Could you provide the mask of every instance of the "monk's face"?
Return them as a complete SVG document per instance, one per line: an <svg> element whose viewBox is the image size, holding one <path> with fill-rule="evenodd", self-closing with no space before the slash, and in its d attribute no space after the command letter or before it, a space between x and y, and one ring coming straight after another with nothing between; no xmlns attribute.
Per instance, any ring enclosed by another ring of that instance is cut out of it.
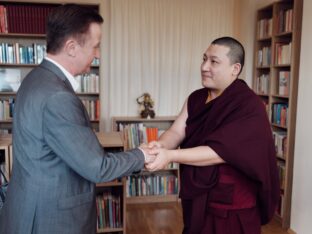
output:
<svg viewBox="0 0 312 234"><path fill-rule="evenodd" d="M240 68L240 64L232 64L228 55L230 50L228 47L221 45L211 44L203 56L203 61L201 66L202 84L204 87L208 88L213 92L218 95L225 89L237 78Z"/></svg>

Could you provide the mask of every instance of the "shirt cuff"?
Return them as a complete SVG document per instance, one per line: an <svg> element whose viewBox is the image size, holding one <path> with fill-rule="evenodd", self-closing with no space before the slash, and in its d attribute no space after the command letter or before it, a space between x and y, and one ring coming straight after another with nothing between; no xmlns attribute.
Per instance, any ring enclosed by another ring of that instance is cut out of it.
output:
<svg viewBox="0 0 312 234"><path fill-rule="evenodd" d="M147 161L147 156L144 150L138 147L139 150L143 153L144 157L144 163L148 162Z"/></svg>

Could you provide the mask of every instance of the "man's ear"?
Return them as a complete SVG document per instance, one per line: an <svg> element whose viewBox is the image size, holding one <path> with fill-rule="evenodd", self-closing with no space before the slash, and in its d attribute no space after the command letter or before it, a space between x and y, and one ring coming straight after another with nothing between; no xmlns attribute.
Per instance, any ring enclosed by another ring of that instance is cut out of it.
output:
<svg viewBox="0 0 312 234"><path fill-rule="evenodd" d="M235 63L233 66L233 71L232 75L234 76L238 76L241 70L241 64L239 63Z"/></svg>
<svg viewBox="0 0 312 234"><path fill-rule="evenodd" d="M77 44L75 40L71 39L67 40L64 46L64 49L67 55L71 57L75 57L76 55L76 48Z"/></svg>

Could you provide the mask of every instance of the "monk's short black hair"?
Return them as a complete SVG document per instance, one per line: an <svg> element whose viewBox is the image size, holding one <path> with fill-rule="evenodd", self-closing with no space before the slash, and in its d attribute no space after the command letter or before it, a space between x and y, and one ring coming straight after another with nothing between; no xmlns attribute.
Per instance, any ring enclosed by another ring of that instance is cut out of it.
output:
<svg viewBox="0 0 312 234"><path fill-rule="evenodd" d="M228 56L231 62L231 64L238 63L242 64L241 65L241 69L240 72L242 71L244 64L245 51L243 45L237 40L231 37L221 37L216 39L210 44L219 45L220 45L228 47L230 50L228 54Z"/></svg>

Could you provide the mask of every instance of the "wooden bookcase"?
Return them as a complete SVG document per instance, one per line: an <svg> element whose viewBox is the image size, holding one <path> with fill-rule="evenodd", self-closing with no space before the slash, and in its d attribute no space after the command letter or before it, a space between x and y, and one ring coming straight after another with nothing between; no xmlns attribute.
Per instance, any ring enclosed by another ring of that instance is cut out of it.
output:
<svg viewBox="0 0 312 234"><path fill-rule="evenodd" d="M46 53L45 30L45 23L46 17L50 10L59 5L54 3L37 3L5 1L0 2L0 23L5 20L7 27L0 26L0 74L4 77L0 83L0 133L10 133L12 126L12 113L14 106L15 99L18 86L26 75L36 66L40 63ZM100 101L99 88L99 61L95 60L89 73L75 78L80 82L80 89L76 92L83 102L89 114L92 126L97 131L99 131L100 108L99 99ZM92 5L91 7L98 9L98 5Z"/></svg>
<svg viewBox="0 0 312 234"><path fill-rule="evenodd" d="M118 220L117 215L120 214L119 219L121 220L118 222L112 221L117 226L113 227L99 228L99 225L96 233L121 233L126 234L126 193L125 195L126 187L126 178L121 178L111 182L97 184L97 211L99 211L99 197L101 200L102 194L108 193L108 196L103 195L103 199L108 199L105 201L114 201L110 204L117 204L115 211L118 209L119 210L115 212L116 216L113 220ZM105 151L112 152L124 151L122 137L120 132L111 132L109 133L97 133L98 138ZM110 199L114 197L117 199Z"/></svg>
<svg viewBox="0 0 312 234"><path fill-rule="evenodd" d="M178 201L179 181L179 173L178 164L170 164L167 169L152 173L144 170L141 173L127 177L126 188L127 195L126 200L127 204L134 203L168 202ZM140 140L132 140L135 138L140 138L148 128L157 130L159 136L163 130L164 131L169 128L176 118L173 116L166 117L157 117L153 119L145 119L138 117L112 117L112 131L122 131L123 138L125 149L133 148L146 141L141 138ZM127 142L135 141L135 144L127 144Z"/></svg>
<svg viewBox="0 0 312 234"><path fill-rule="evenodd" d="M277 161L279 170L281 187L280 205L276 213L276 217L282 224L284 228L290 227L290 217L292 186L295 136L296 116L300 52L301 30L303 0L294 0L292 1L279 1L258 10L257 12L255 44L254 70L253 79L253 89L263 101L266 106L272 129L275 141L277 156Z"/></svg>

